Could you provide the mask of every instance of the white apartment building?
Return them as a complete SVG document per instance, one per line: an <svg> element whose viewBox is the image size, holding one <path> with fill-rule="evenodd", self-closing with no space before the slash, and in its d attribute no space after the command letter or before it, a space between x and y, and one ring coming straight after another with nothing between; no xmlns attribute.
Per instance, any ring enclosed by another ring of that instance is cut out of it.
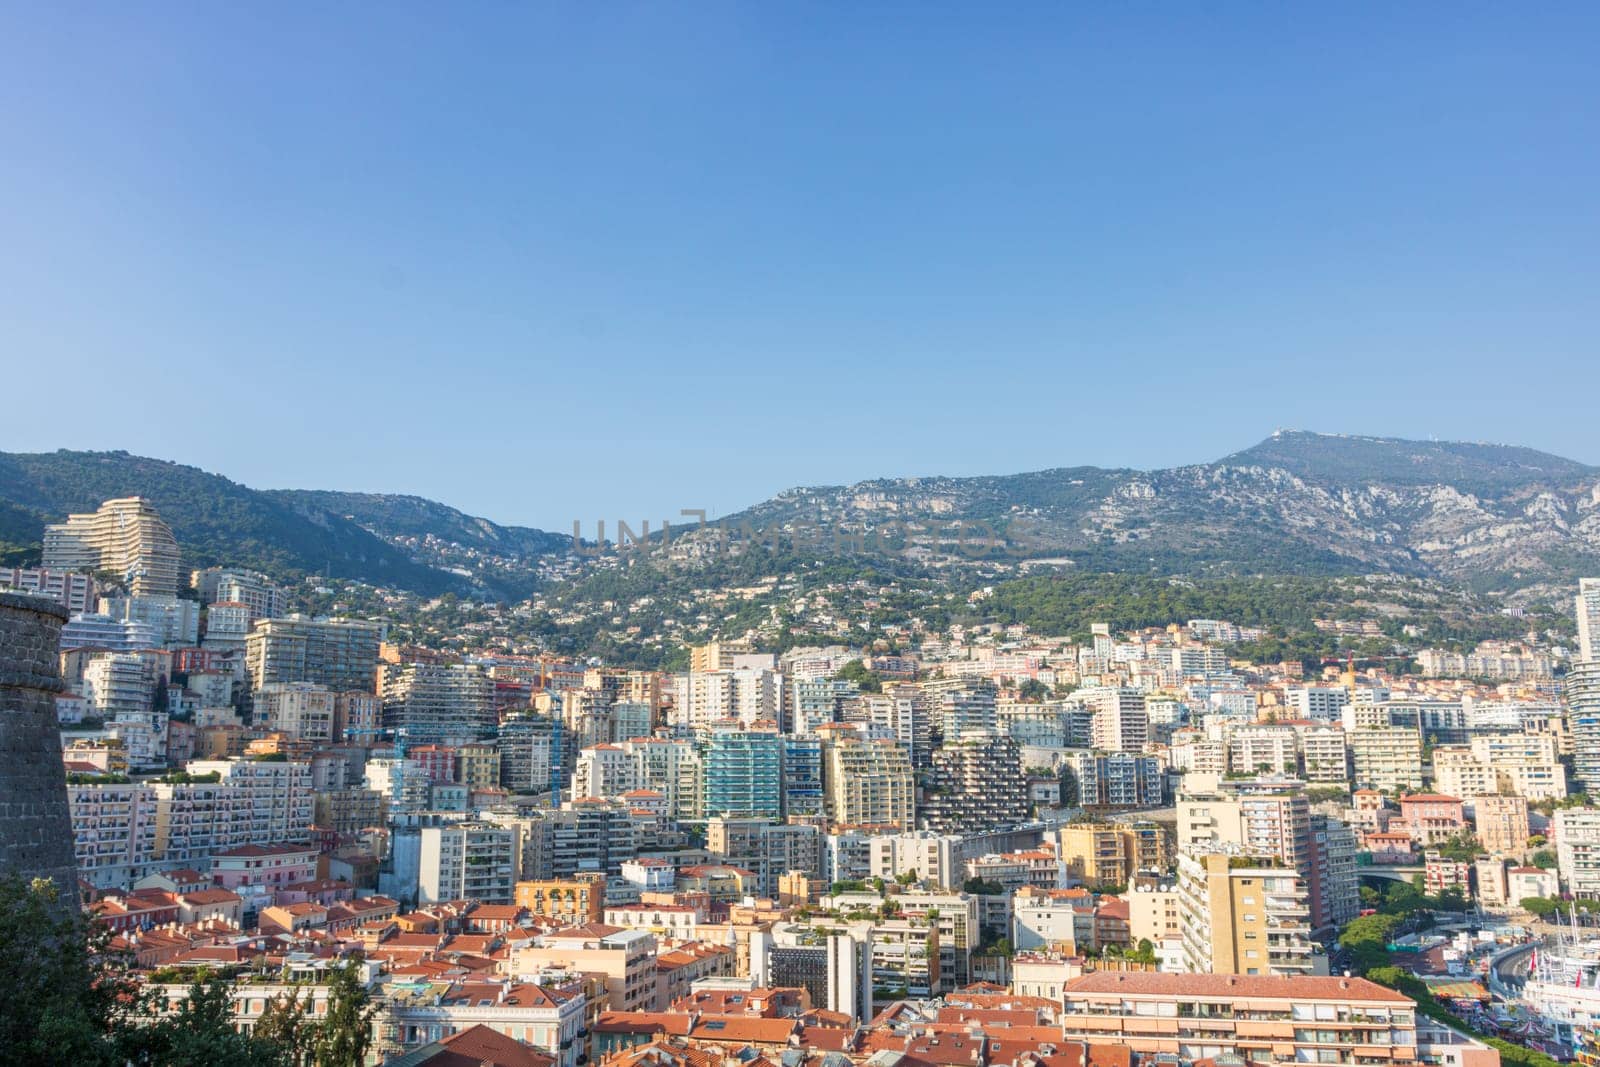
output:
<svg viewBox="0 0 1600 1067"><path fill-rule="evenodd" d="M1347 727L1346 739L1351 759L1353 782L1359 786L1392 792L1415 791L1423 786L1422 757L1422 737L1415 727Z"/></svg>
<svg viewBox="0 0 1600 1067"><path fill-rule="evenodd" d="M1350 777L1349 751L1345 731L1336 721L1312 726L1295 727L1300 748L1301 775L1308 784L1348 784Z"/></svg>
<svg viewBox="0 0 1600 1067"><path fill-rule="evenodd" d="M307 682L271 683L258 689L253 696L254 721L269 731L283 733L292 738L309 741L319 745L335 741L336 694L324 687Z"/></svg>
<svg viewBox="0 0 1600 1067"><path fill-rule="evenodd" d="M1072 694L1074 700L1092 711L1090 744L1098 751L1138 753L1143 752L1149 740L1149 725L1144 692L1128 687L1087 687Z"/></svg>
<svg viewBox="0 0 1600 1067"><path fill-rule="evenodd" d="M603 744L582 749L578 755L573 779L572 794L574 799L588 797L613 797L640 788L637 772L637 761L633 753L616 744Z"/></svg>
<svg viewBox="0 0 1600 1067"><path fill-rule="evenodd" d="M149 665L143 657L133 654L114 653L95 656L84 667L82 693L91 714L107 721L139 718L150 713L154 681Z"/></svg>
<svg viewBox="0 0 1600 1067"><path fill-rule="evenodd" d="M239 602L216 602L207 607L205 632L201 647L226 652L244 650L252 620L249 607Z"/></svg>
<svg viewBox="0 0 1600 1067"><path fill-rule="evenodd" d="M60 642L61 651L77 649L102 649L113 652L129 652L160 647L161 635L149 624L133 620L116 619L110 616L97 613L74 615L62 628Z"/></svg>
<svg viewBox="0 0 1600 1067"><path fill-rule="evenodd" d="M466 899L492 904L512 904L521 863L521 834L518 828L479 822L461 822L445 826L424 826L420 832L420 860L418 882L419 904Z"/></svg>
<svg viewBox="0 0 1600 1067"><path fill-rule="evenodd" d="M1565 768L1558 760L1556 738L1547 734L1486 734L1473 736L1468 747L1453 746L1435 749L1433 756L1434 788L1448 795L1466 797L1503 792L1519 794L1534 802L1565 797L1568 791Z"/></svg>
<svg viewBox="0 0 1600 1067"><path fill-rule="evenodd" d="M1284 693L1286 703L1296 718L1320 721L1338 721L1344 707L1350 703L1350 691L1341 686L1298 686L1288 688Z"/></svg>
<svg viewBox="0 0 1600 1067"><path fill-rule="evenodd" d="M1293 727L1265 724L1237 725L1227 732L1228 770L1235 774L1296 774L1298 769L1298 737Z"/></svg>
<svg viewBox="0 0 1600 1067"><path fill-rule="evenodd" d="M200 608L198 602L169 595L144 595L99 599L98 613L117 619L145 624L157 635L161 647L193 647L198 643Z"/></svg>
<svg viewBox="0 0 1600 1067"><path fill-rule="evenodd" d="M924 831L870 837L869 869L871 875L891 882L902 874L913 873L921 880L931 880L937 887L958 888L965 879L964 864L961 851L963 839L958 835L945 835Z"/></svg>
<svg viewBox="0 0 1600 1067"><path fill-rule="evenodd" d="M1560 808L1554 813L1553 832L1557 855L1558 871L1563 889L1575 897L1590 899L1600 897L1600 807Z"/></svg>
<svg viewBox="0 0 1600 1067"><path fill-rule="evenodd" d="M256 838L277 843L308 843L314 805L310 762L229 759L193 761L186 767L192 775L219 774L222 783L245 799L253 834Z"/></svg>
<svg viewBox="0 0 1600 1067"><path fill-rule="evenodd" d="M1582 578L1579 582L1579 591L1575 599L1579 656L1582 661L1592 662L1600 658L1600 578Z"/></svg>
<svg viewBox="0 0 1600 1067"><path fill-rule="evenodd" d="M96 512L69 515L67 522L45 526L41 569L55 571L110 571L123 581L132 595L176 595L179 582L179 548L171 530L147 501L138 497L106 500Z"/></svg>

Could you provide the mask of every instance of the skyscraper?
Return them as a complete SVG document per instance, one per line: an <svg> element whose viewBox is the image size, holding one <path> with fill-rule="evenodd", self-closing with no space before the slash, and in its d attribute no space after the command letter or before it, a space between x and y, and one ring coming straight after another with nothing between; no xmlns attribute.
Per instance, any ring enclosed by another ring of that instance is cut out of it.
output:
<svg viewBox="0 0 1600 1067"><path fill-rule="evenodd" d="M1020 748L1009 736L975 733L953 741L949 738L933 755L933 764L920 818L928 828L943 833L965 832L1010 827L1027 820L1030 810L1026 781L1022 774Z"/></svg>
<svg viewBox="0 0 1600 1067"><path fill-rule="evenodd" d="M110 571L127 586L131 595L176 595L179 587L179 547L171 530L148 501L136 496L105 501L96 512L69 515L67 522L45 526L42 567L47 570L90 571Z"/></svg>
<svg viewBox="0 0 1600 1067"><path fill-rule="evenodd" d="M497 717L493 704L493 682L480 666L468 665L444 665L415 663L388 672L383 689L384 718L386 727L405 731L410 743L429 742L452 744L473 740L491 733L496 725Z"/></svg>
<svg viewBox="0 0 1600 1067"><path fill-rule="evenodd" d="M703 782L705 815L709 817L718 815L779 819L782 814L781 786L782 781L783 739L776 733L741 729L721 728L711 734L704 759Z"/></svg>
<svg viewBox="0 0 1600 1067"><path fill-rule="evenodd" d="M1580 658L1585 661L1594 661L1600 648L1600 578L1582 578L1579 582L1579 591L1576 598L1577 631Z"/></svg>
<svg viewBox="0 0 1600 1067"><path fill-rule="evenodd" d="M376 623L352 620L314 619L303 616L259 620L246 638L246 668L252 689L276 682L312 682L337 691L374 691L378 648L382 627Z"/></svg>
<svg viewBox="0 0 1600 1067"><path fill-rule="evenodd" d="M1573 664L1564 679L1564 696L1567 706L1568 723L1573 747L1574 774L1585 790L1592 793L1600 793L1600 661L1580 661Z"/></svg>

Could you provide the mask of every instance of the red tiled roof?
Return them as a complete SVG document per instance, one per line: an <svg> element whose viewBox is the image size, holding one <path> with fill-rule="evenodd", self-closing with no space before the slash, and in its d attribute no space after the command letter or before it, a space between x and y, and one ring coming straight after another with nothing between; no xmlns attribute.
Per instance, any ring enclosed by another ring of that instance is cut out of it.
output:
<svg viewBox="0 0 1600 1067"><path fill-rule="evenodd" d="M552 1067L557 1062L555 1058L535 1050L484 1025L476 1025L437 1042L441 1050L415 1063L417 1067Z"/></svg>

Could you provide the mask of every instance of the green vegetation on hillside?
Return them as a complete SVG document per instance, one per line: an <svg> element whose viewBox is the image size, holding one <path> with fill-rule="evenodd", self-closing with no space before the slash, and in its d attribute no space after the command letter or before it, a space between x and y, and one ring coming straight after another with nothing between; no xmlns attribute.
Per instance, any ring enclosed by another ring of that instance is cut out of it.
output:
<svg viewBox="0 0 1600 1067"><path fill-rule="evenodd" d="M197 468L115 452L60 452L34 454L0 453L0 530L0 541L26 545L40 541L45 523L63 521L69 513L92 511L107 499L136 495L148 498L177 536L186 568L225 565L257 569L281 579L321 574L428 592L461 586L461 579L412 561L405 553L344 518L313 507L294 505Z"/></svg>

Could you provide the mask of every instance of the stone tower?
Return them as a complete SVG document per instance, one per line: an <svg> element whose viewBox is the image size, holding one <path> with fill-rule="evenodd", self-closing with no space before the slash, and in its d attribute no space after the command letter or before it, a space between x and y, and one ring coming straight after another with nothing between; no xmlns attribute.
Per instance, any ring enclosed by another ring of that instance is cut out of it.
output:
<svg viewBox="0 0 1600 1067"><path fill-rule="evenodd" d="M28 595L0 592L0 872L18 871L26 877L54 878L64 901L75 901L77 891L74 847L55 697L63 688L59 667L60 632L68 612L56 602Z"/></svg>

